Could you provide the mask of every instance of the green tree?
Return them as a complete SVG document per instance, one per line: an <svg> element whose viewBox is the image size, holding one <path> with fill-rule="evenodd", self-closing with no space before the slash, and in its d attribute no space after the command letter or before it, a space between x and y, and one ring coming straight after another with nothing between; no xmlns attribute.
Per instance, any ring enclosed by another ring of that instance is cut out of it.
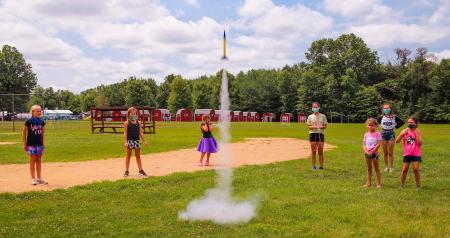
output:
<svg viewBox="0 0 450 238"><path fill-rule="evenodd" d="M127 81L126 92L125 100L127 105L130 106L147 106L156 107L156 103L154 94L152 93L152 89L147 85L145 80L136 79L132 79Z"/></svg>
<svg viewBox="0 0 450 238"><path fill-rule="evenodd" d="M90 111L90 108L93 107L97 106L96 97L97 99L98 94L95 89L90 89L81 93L81 109L83 112Z"/></svg>
<svg viewBox="0 0 450 238"><path fill-rule="evenodd" d="M0 94L30 94L36 85L37 83L37 78L35 74L32 70L32 66L26 62L22 54L14 47L4 44L0 52ZM30 96L22 96L18 97L15 97L15 111L19 112L22 111L26 111L26 106ZM12 97L8 96L0 96L0 111L12 111Z"/></svg>
<svg viewBox="0 0 450 238"><path fill-rule="evenodd" d="M173 113L176 113L177 110L181 108L192 108L192 103L191 92L187 81L182 78L180 77L182 76L176 76L172 83L171 84L171 91L168 100L168 106L169 110Z"/></svg>
<svg viewBox="0 0 450 238"><path fill-rule="evenodd" d="M211 108L211 96L212 90L211 83L210 83L205 79L201 80L197 80L193 85L192 98L192 102L193 108L199 109L200 108Z"/></svg>

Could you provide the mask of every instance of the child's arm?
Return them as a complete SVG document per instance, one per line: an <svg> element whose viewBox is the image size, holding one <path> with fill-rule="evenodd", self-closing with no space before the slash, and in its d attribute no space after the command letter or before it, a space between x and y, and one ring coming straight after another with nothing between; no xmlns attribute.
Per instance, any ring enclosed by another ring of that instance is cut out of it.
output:
<svg viewBox="0 0 450 238"><path fill-rule="evenodd" d="M125 121L124 124L124 138L123 136L124 141L124 143L123 141L125 147L127 147L127 133L128 121Z"/></svg>
<svg viewBox="0 0 450 238"><path fill-rule="evenodd" d="M22 130L22 136L23 148L26 152L27 148L26 144L27 134L27 130L28 130L26 126L24 126Z"/></svg>
<svg viewBox="0 0 450 238"><path fill-rule="evenodd" d="M370 149L369 153L372 154L376 151L378 150L381 145L381 140L378 140L378 142L376 146L371 150Z"/></svg>
<svg viewBox="0 0 450 238"><path fill-rule="evenodd" d="M421 131L417 128L415 129L416 137L416 141L419 146L421 146L423 142Z"/></svg>
<svg viewBox="0 0 450 238"><path fill-rule="evenodd" d="M396 127L395 128L397 129L404 125L405 122L397 116L395 116Z"/></svg>
<svg viewBox="0 0 450 238"><path fill-rule="evenodd" d="M406 133L407 129L403 129L399 135L397 137L395 142L398 143L400 143L402 140L405 133Z"/></svg>
<svg viewBox="0 0 450 238"><path fill-rule="evenodd" d="M143 125L144 124L140 123L140 137L146 146L148 146L148 144L144 137L144 129L143 131L144 127L143 129Z"/></svg>

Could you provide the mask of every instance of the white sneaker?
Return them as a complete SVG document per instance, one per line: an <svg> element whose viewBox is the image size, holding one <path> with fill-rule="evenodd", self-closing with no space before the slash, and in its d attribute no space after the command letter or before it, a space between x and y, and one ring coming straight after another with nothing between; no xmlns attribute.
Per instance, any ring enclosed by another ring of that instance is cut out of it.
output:
<svg viewBox="0 0 450 238"><path fill-rule="evenodd" d="M389 168L387 167L385 167L384 172L389 172Z"/></svg>
<svg viewBox="0 0 450 238"><path fill-rule="evenodd" d="M37 185L38 183L39 182L35 179L32 179L31 185Z"/></svg>
<svg viewBox="0 0 450 238"><path fill-rule="evenodd" d="M390 173L394 172L394 168L390 168L389 170L389 174Z"/></svg>
<svg viewBox="0 0 450 238"><path fill-rule="evenodd" d="M48 182L42 179L38 179L37 182L39 184L48 184Z"/></svg>

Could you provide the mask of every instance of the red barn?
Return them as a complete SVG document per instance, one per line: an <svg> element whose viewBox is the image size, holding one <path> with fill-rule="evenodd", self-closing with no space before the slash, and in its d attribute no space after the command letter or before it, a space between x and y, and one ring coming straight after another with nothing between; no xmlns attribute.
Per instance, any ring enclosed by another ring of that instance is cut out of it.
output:
<svg viewBox="0 0 450 238"><path fill-rule="evenodd" d="M272 122L274 121L276 117L274 113L266 112L264 113L263 113L262 117L262 121L265 122Z"/></svg>
<svg viewBox="0 0 450 238"><path fill-rule="evenodd" d="M259 122L259 113L257 112L250 112L248 117L248 121L255 122Z"/></svg>
<svg viewBox="0 0 450 238"><path fill-rule="evenodd" d="M289 113L282 113L280 116L280 122L283 123L290 123L293 117L293 114Z"/></svg>
<svg viewBox="0 0 450 238"><path fill-rule="evenodd" d="M235 122L239 122L243 121L244 115L243 117L243 112L241 111L233 111L233 116L232 121Z"/></svg>
<svg viewBox="0 0 450 238"><path fill-rule="evenodd" d="M204 115L209 115L210 119L215 118L215 110L211 109L196 109L194 112L194 120L197 121L202 121L203 114Z"/></svg>
<svg viewBox="0 0 450 238"><path fill-rule="evenodd" d="M221 117L222 110L214 110L215 115L214 116L214 120L211 121L218 121L222 118ZM230 121L234 120L233 119L233 115L234 115L232 111L227 111L226 114L228 118L226 118Z"/></svg>
<svg viewBox="0 0 450 238"><path fill-rule="evenodd" d="M154 114L154 120L157 121L170 121L172 120L172 116L169 110L167 109L155 109Z"/></svg>
<svg viewBox="0 0 450 238"><path fill-rule="evenodd" d="M243 121L247 122L251 121L249 120L250 118L250 112L243 112Z"/></svg>
<svg viewBox="0 0 450 238"><path fill-rule="evenodd" d="M193 120L193 114L191 110L182 108L184 109L179 109L176 114L176 121L181 122L192 122Z"/></svg>
<svg viewBox="0 0 450 238"><path fill-rule="evenodd" d="M305 113L299 113L298 116L298 123L305 123L307 119L307 117Z"/></svg>

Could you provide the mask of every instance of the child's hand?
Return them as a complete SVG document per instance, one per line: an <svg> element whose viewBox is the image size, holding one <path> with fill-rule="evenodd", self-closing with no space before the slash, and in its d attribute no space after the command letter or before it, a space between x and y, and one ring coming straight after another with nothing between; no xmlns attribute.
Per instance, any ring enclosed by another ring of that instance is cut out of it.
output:
<svg viewBox="0 0 450 238"><path fill-rule="evenodd" d="M144 144L147 148L148 146L149 145L147 141L144 141Z"/></svg>
<svg viewBox="0 0 450 238"><path fill-rule="evenodd" d="M128 147L128 143L126 142L124 142L124 147Z"/></svg>

